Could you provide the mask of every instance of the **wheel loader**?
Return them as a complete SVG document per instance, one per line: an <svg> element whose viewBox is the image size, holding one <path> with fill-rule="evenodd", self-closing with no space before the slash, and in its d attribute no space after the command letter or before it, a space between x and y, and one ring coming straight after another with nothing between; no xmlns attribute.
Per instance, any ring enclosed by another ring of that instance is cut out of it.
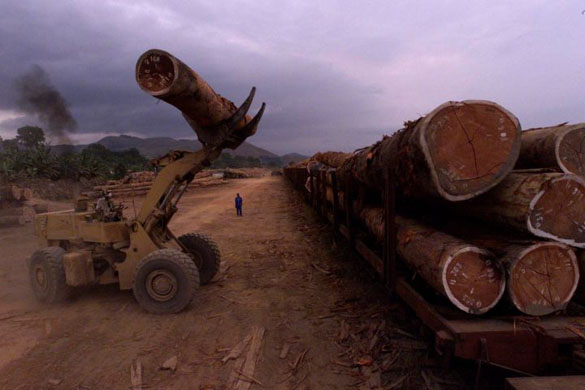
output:
<svg viewBox="0 0 585 390"><path fill-rule="evenodd" d="M122 291L132 289L136 300L146 311L158 314L181 312L192 300L199 285L209 283L220 267L220 253L216 244L208 237L199 233L189 233L176 237L167 225L178 209L177 204L196 174L219 156L224 148L234 149L255 132L265 109L265 102L253 118L247 114L255 93L254 87L244 103L238 108L232 102L216 93L198 74L174 56L162 50L152 49L141 55L136 63L136 79L140 88L149 94L178 108L195 132L203 147L198 152L174 151L155 161L159 170L135 217L131 219L123 217L122 207L114 203L107 194L93 204L87 199L78 199L74 210L38 214L35 219L35 227L41 246L29 259L29 277L34 293L40 301L50 303L65 300L77 287L117 283Z"/></svg>

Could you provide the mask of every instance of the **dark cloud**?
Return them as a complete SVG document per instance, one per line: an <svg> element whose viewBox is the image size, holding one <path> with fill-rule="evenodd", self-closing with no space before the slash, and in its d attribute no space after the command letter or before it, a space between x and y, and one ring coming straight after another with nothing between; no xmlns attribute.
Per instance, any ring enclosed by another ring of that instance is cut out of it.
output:
<svg viewBox="0 0 585 390"><path fill-rule="evenodd" d="M557 2L496 0L487 4L442 2L432 3L418 1L343 3L331 1L303 3L292 1L207 2L155 1L54 2L5 0L0 15L0 110L17 110L17 97L11 89L11 82L24 70L38 63L70 104L80 134L112 132L186 137L194 135L175 109L142 93L134 81L134 64L140 54L150 48L162 48L174 54L201 74L219 93L240 104L254 84L258 89L255 110L263 100L269 104L260 129L251 142L283 154L292 151L311 153L319 149L351 149L363 146L398 128L402 122L429 111L446 100L480 98L496 100L517 114L525 127L569 121L583 121L585 109L581 91L585 76L585 30L579 1ZM0 124L3 131L22 119L11 119Z"/></svg>

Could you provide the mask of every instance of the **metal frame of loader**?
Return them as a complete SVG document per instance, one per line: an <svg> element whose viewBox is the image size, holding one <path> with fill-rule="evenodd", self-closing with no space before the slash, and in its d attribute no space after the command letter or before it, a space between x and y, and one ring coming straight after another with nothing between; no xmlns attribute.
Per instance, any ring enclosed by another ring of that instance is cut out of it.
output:
<svg viewBox="0 0 585 390"><path fill-rule="evenodd" d="M571 369L585 371L585 317L563 316L551 316L538 319L528 319L524 317L502 316L495 317L475 316L453 310L449 306L429 301L418 291L414 284L397 270L395 210L396 194L391 171L386 172L383 195L385 210L385 236L381 255L359 237L360 232L352 219L352 207L351 190L354 183L350 180L340 184L333 169L310 172L303 168L311 190L307 200L320 214L331 222L335 231L341 233L376 272L391 294L396 293L414 312L424 325L433 332L435 349L443 358L447 367L453 357L476 360L479 371L484 363L525 375L535 375L559 371L564 374ZM294 183L303 181L301 168L285 168L285 175ZM329 207L326 192L327 174L331 175L330 179L333 190L333 202ZM340 207L337 190L342 184L344 191L344 213Z"/></svg>

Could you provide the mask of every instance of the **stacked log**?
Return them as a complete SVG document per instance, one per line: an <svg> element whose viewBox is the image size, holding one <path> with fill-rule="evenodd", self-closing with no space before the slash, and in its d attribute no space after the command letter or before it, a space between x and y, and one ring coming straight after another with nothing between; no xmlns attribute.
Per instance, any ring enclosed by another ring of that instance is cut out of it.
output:
<svg viewBox="0 0 585 390"><path fill-rule="evenodd" d="M549 127L530 129L522 132L521 143L521 151L516 167L520 169L529 168L548 168L569 174L574 174L578 176L585 177L585 160L583 157L585 153L585 123L571 125L565 124Z"/></svg>
<svg viewBox="0 0 585 390"><path fill-rule="evenodd" d="M446 102L424 117L414 122L407 122L405 128L368 148L360 150L344 161L337 170L339 178L353 177L367 186L381 189L382 179L389 170L393 171L399 191L405 195L418 198L425 197L432 197L455 201L470 199L489 190L502 181L515 165L520 151L520 126L516 117L499 105L486 101Z"/></svg>
<svg viewBox="0 0 585 390"><path fill-rule="evenodd" d="M468 313L475 314L484 314L497 304L503 295L506 283L504 270L491 252L439 231L414 220L398 216L396 220L397 232L397 254L407 261L410 266L431 286L446 297L458 308ZM384 236L384 210L380 208L364 207L360 213L360 218L381 242Z"/></svg>
<svg viewBox="0 0 585 390"><path fill-rule="evenodd" d="M130 197L137 197L146 195L151 188L153 183L151 182L147 182L143 183L122 183L103 185L93 187L93 191L83 193L86 197L93 199L101 197L104 191L111 193L113 198ZM188 188L204 188L210 186L225 184L228 183L222 178L217 178L212 176L212 172L208 174L197 175L193 181L188 186Z"/></svg>
<svg viewBox="0 0 585 390"><path fill-rule="evenodd" d="M549 173L513 172L498 186L486 194L464 203L457 205L457 211L462 214L476 217L486 221L490 221L544 238L580 248L585 248L585 181L578 176L558 173Z"/></svg>
<svg viewBox="0 0 585 390"><path fill-rule="evenodd" d="M33 222L34 218L37 213L43 213L48 211L48 203L33 200L33 193L31 189L27 187L23 187L16 185L0 186L0 227L18 226Z"/></svg>
<svg viewBox="0 0 585 390"><path fill-rule="evenodd" d="M320 209L331 207L336 198L337 212L347 213L345 221L359 222L378 244L387 244L384 203L387 178L392 178L399 195L396 207L395 225L397 233L396 253L406 265L455 306L468 313L483 314L496 305L505 290L506 299L515 311L532 316L541 316L564 310L576 294L585 305L585 281L580 283L580 274L585 271L585 249L576 257L575 248L585 248L585 147L580 148L585 138L585 124L556 126L529 130L520 134L518 122L514 116L494 103L479 101L469 101L461 103L446 103L419 120L406 123L405 128L375 144L352 153L334 152L318 153L306 161L284 171L298 189L303 187L299 182L308 176L319 177L320 187L305 185L305 189L316 191ZM335 187L329 175L323 185L322 171L334 171L337 179ZM445 220L452 220L460 229L452 229Z"/></svg>

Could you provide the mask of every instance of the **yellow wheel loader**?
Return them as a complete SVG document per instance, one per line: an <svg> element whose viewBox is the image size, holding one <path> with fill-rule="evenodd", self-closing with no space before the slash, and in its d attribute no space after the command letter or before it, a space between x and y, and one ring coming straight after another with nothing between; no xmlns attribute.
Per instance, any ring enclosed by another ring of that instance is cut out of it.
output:
<svg viewBox="0 0 585 390"><path fill-rule="evenodd" d="M190 233L177 237L167 228L171 218L177 211L177 204L196 174L219 156L224 148L236 148L248 137L254 134L265 109L265 103L253 118L247 115L255 93L255 87L240 108L218 94L195 72L175 57L165 51L154 49L146 52L139 58L136 67L136 80L141 89L179 109L202 143L202 149L196 152L174 151L155 161L160 169L135 218L127 219L122 214L122 208L118 206L106 195L94 204L79 200L73 210L36 215L35 226L42 247L33 254L29 261L29 274L32 288L38 300L49 303L65 300L76 287L115 283L123 290L132 289L136 300L146 311L159 314L180 312L191 302L199 285L208 283L219 269L220 253L216 244L207 236L197 233Z"/></svg>

